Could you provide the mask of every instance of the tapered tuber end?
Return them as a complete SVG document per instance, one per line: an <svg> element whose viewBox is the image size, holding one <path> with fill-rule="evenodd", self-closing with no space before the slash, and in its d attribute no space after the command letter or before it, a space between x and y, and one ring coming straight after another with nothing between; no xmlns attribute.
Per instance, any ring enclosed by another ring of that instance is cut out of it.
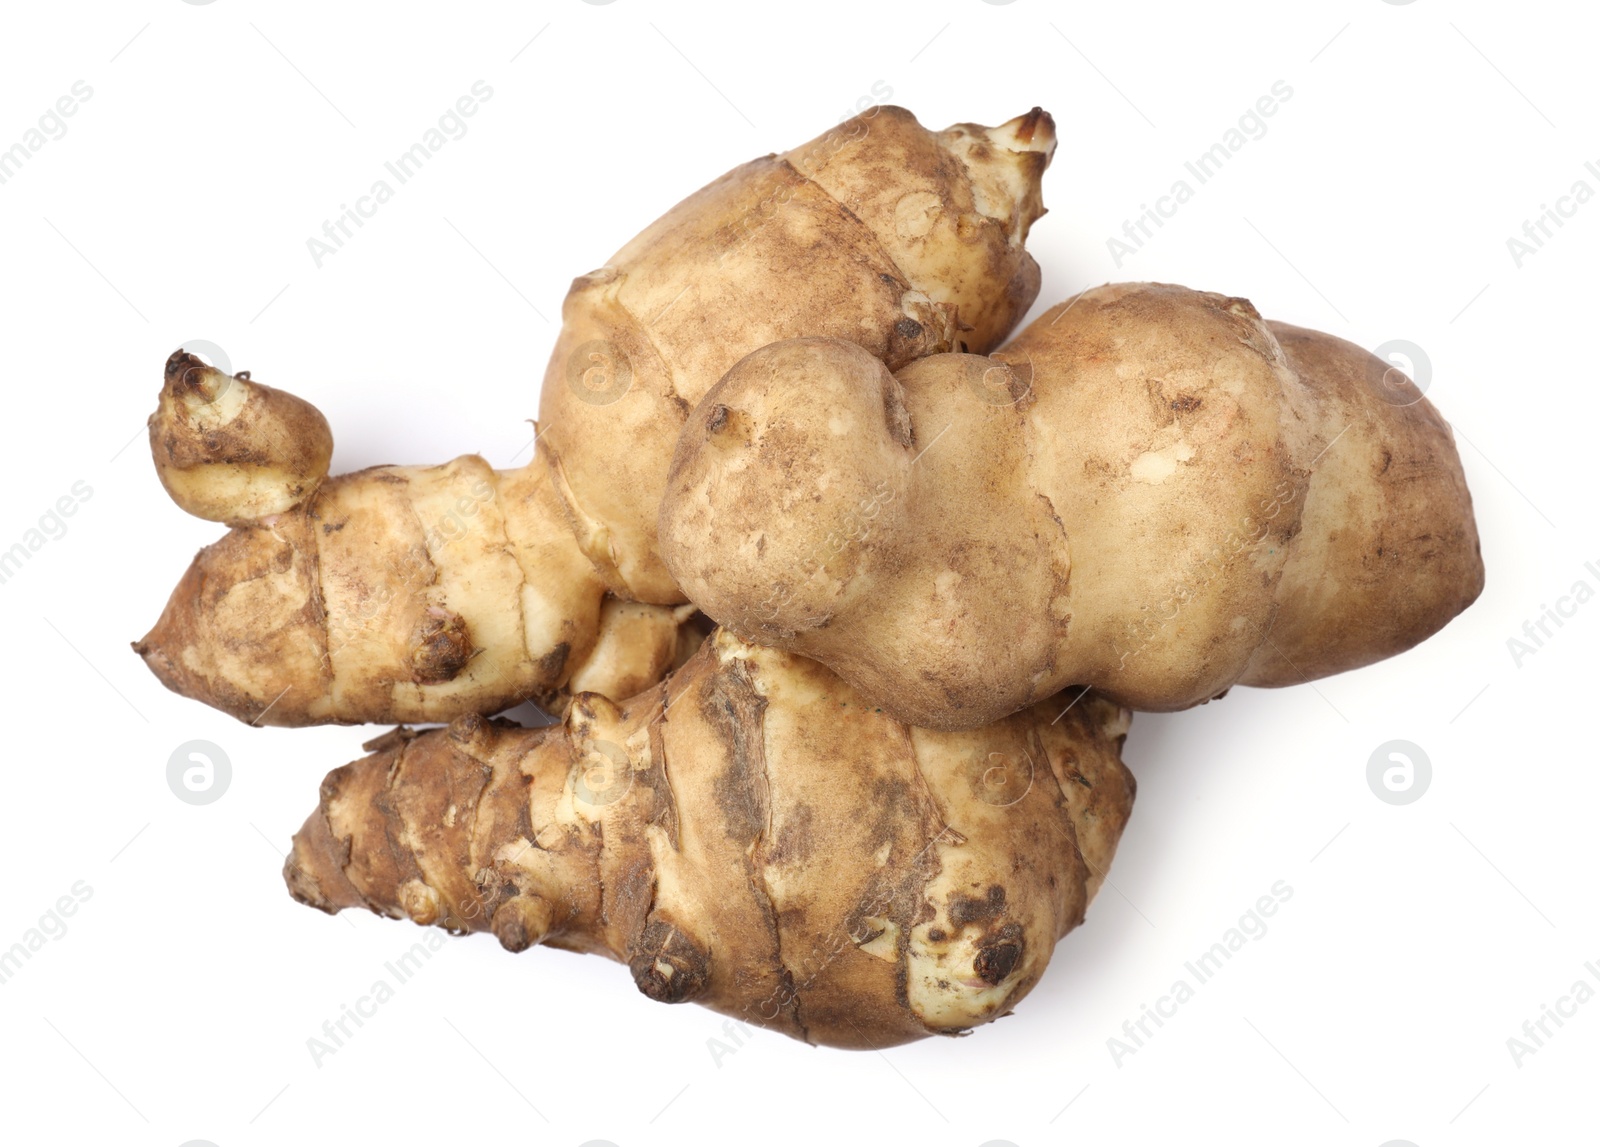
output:
<svg viewBox="0 0 1600 1147"><path fill-rule="evenodd" d="M1042 177L1054 154L1057 141L1053 117L1037 106L1025 114L992 128L974 124L956 124L942 133L946 147L964 161L982 213L1005 224L1015 244L1024 244L1032 224L1045 213L1041 188Z"/></svg>
<svg viewBox="0 0 1600 1147"><path fill-rule="evenodd" d="M187 512L209 520L237 524L284 512L304 502L327 475L332 451L332 436L326 420L316 408L295 396L251 382L248 372L228 375L181 349L168 359L157 410L148 421L152 454L160 479L174 501Z"/></svg>
<svg viewBox="0 0 1600 1147"><path fill-rule="evenodd" d="M286 515L270 527L237 527L198 554L172 594L157 623L132 648L167 688L256 725L298 724L329 719L332 701L326 632L315 586L314 547L304 515Z"/></svg>
<svg viewBox="0 0 1600 1147"><path fill-rule="evenodd" d="M959 161L972 200L971 217L985 220L983 226L1004 239L1004 255L991 263L981 295L972 291L958 300L958 317L966 334L954 349L984 353L1000 345L1037 298L1042 280L1039 265L1025 249L1032 225L1045 213L1041 183L1056 148L1055 123L1048 113L1037 107L997 127L958 123L937 135L944 150ZM974 228L968 225L957 227L958 242L964 244Z"/></svg>
<svg viewBox="0 0 1600 1147"><path fill-rule="evenodd" d="M349 861L350 841L334 839L323 810L319 808L308 819L294 838L283 868L284 880L292 897L299 902L331 914L346 908L364 906L365 900L344 873Z"/></svg>
<svg viewBox="0 0 1600 1147"><path fill-rule="evenodd" d="M529 755L554 736L545 759L559 762L558 788L570 761L565 742L556 735L474 715L455 720L447 729L415 734L402 727L367 744L375 752L329 773L321 787L318 806L296 837L283 875L293 898L328 912L356 906L421 925L436 925L457 933L491 931L508 950L521 951L564 929L571 913L587 907L583 891L568 893L574 879L585 880L592 857L584 850L564 869L558 829L534 844L544 826L530 823L530 787L542 769Z"/></svg>
<svg viewBox="0 0 1600 1147"><path fill-rule="evenodd" d="M400 728L373 743L382 745L376 752L329 772L320 786L318 804L294 838L282 873L292 898L330 914L351 907L364 907L395 918L409 917L424 923L442 923L437 898L420 879L414 851L417 841L396 818L402 815L389 795L393 776L401 770L413 738L410 730ZM448 767L430 769L428 760L418 774L447 788L454 779ZM445 764L455 759L447 748L437 762Z"/></svg>
<svg viewBox="0 0 1600 1147"><path fill-rule="evenodd" d="M1037 298L1040 268L1024 248L1029 225L1044 212L1039 184L1055 145L1051 117L1037 109L998 127L964 123L930 132L906 109L883 104L867 110L810 143L788 151L782 158L870 231L905 282L906 323L898 324L884 358L892 371L918 357L946 349L985 353L999 346Z"/></svg>
<svg viewBox="0 0 1600 1147"><path fill-rule="evenodd" d="M1028 112L992 129L989 134L996 143L1015 151L1032 150L1042 152L1048 162L1053 156L1057 141L1054 118L1041 108L1036 106Z"/></svg>

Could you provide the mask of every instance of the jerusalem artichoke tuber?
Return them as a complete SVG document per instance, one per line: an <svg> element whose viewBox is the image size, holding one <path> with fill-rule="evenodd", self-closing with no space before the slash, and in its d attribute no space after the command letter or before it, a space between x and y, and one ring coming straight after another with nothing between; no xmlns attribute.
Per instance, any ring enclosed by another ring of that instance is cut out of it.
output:
<svg viewBox="0 0 1600 1147"><path fill-rule="evenodd" d="M512 952L540 942L627 962L637 987L653 1000L695 1002L812 1043L875 1049L933 1034L955 1034L1007 1013L1037 982L1058 939L1078 924L1106 872L1132 805L1135 782L1119 759L1129 714L1092 694L1067 709L1043 705L974 732L944 733L906 727L885 716L816 662L748 646L720 630L667 682L619 705L588 693L575 699L563 725L530 731L468 716L437 732L388 734L369 757L332 772L286 863L285 878L295 898L328 912L355 906L460 932L490 931Z"/></svg>
<svg viewBox="0 0 1600 1147"><path fill-rule="evenodd" d="M705 398L681 439L661 511L664 559L693 601L745 639L817 658L901 720L938 729L981 726L1072 684L1090 685L1134 709L1171 710L1198 704L1236 684L1285 685L1359 666L1407 649L1440 628L1476 598L1484 577L1470 499L1448 426L1415 386L1388 363L1341 339L1261 319L1247 301L1170 286L1128 283L1094 289L1047 312L996 355L933 355L895 373L840 341L805 339L772 345L742 360Z"/></svg>

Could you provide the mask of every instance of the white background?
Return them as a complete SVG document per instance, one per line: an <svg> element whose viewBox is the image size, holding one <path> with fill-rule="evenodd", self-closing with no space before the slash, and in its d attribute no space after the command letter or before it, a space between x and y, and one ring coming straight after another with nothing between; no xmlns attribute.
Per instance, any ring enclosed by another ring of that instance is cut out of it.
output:
<svg viewBox="0 0 1600 1147"><path fill-rule="evenodd" d="M1580 179L1600 192L1594 15L1577 6L1417 3L1067 5L962 3L345 5L144 1L10 6L0 47L0 150L82 79L94 94L0 191L6 478L0 497L0 550L81 480L94 494L1 592L7 634L0 949L19 939L78 880L93 895L0 992L0 1138L30 1143L220 1144L710 1142L1167 1143L1182 1135L1254 1145L1592 1143L1600 1001L1589 1002L1518 1066L1506 1042L1600 963L1595 884L1595 660L1600 604L1587 604L1519 667L1506 642L1600 563L1593 500L1597 370L1583 339L1594 327L1600 200L1585 205L1519 268L1506 241ZM831 126L879 81L927 124L1002 121L1039 103L1055 113L1062 137L1031 246L1045 270L1040 309L1091 283L1146 277L1247 296L1266 314L1374 345L1405 338L1426 350L1433 399L1455 426L1483 537L1489 585L1467 614L1413 653L1305 688L1246 690L1187 714L1137 717L1125 752L1141 794L1106 889L1017 1014L961 1040L931 1040L879 1054L817 1050L762 1032L718 1060L720 1016L648 1003L608 961L540 949L512 958L486 935L450 943L333 1057L315 1066L305 1043L422 934L371 916L324 917L289 901L280 856L329 769L358 755L363 729L255 730L164 691L131 652L195 550L219 534L164 498L142 437L167 354L187 339L218 343L236 368L315 400L336 430L336 469L481 453L502 466L524 445L564 288L679 198L740 161L807 140ZM305 243L479 79L494 95L437 157L319 270ZM1294 893L1258 938L1120 1066L1107 1044L1278 880ZM1280 79L1294 92L1275 117L1141 249L1116 264L1106 244ZM168 755L197 737L227 750L234 780L217 803L192 808L167 790ZM1426 750L1434 780L1415 804L1391 807L1367 787L1368 756L1396 737Z"/></svg>

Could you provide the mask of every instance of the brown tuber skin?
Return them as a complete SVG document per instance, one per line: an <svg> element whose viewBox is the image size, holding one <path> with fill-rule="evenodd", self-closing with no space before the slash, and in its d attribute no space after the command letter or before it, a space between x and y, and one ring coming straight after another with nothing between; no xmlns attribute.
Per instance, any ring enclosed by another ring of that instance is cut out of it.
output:
<svg viewBox="0 0 1600 1147"><path fill-rule="evenodd" d="M466 712L498 712L530 699L559 712L569 692L584 688L622 697L649 687L677 663L691 608L644 605L615 600L571 538L542 462L516 471L495 471L479 456L466 456L437 467L378 467L326 480L293 509L242 525L199 553L154 628L134 647L165 686L255 724L358 723L389 720L444 721Z"/></svg>
<svg viewBox="0 0 1600 1147"><path fill-rule="evenodd" d="M674 207L596 271L575 280L563 308L563 326L541 392L540 420L581 545L619 596L666 605L686 600L657 555L656 514L678 434L696 403L743 356L773 341L810 334L846 339L894 369L933 352L961 349L983 353L999 345L1038 295L1039 269L1024 247L1030 226L1044 211L1038 185L1055 147L1054 122L1038 108L996 129L966 124L930 133L905 109L878 106L783 156L764 156L728 173Z"/></svg>
<svg viewBox="0 0 1600 1147"><path fill-rule="evenodd" d="M563 725L533 731L469 716L420 736L401 729L373 744L374 755L335 771L323 783L320 806L295 838L284 876L295 899L329 912L355 906L460 932L489 931L513 952L537 943L606 955L626 964L640 992L660 1002L694 1002L811 1043L876 1049L934 1034L957 1034L1007 1013L1038 982L1057 940L1080 922L1112 858L1134 797L1134 780L1119 759L1129 714L1092 694L1069 708L1045 704L970 733L940 733L895 723L815 662L743 644L720 630L668 682L618 705L591 694L576 698Z"/></svg>
<svg viewBox="0 0 1600 1147"><path fill-rule="evenodd" d="M1029 226L1044 212L1038 184L1055 146L1053 121L1038 108L995 129L965 124L930 133L902 108L876 107L798 149L740 166L675 206L597 271L574 281L543 389L537 457L523 470L495 471L474 455L437 467L383 467L325 480L332 437L311 406L240 376L203 375L223 393L210 407L169 381L150 430L161 479L184 509L235 525L231 534L199 554L152 631L134 647L166 686L251 722L279 724L433 721L502 710L530 697L559 710L569 693L587 689L622 698L650 685L676 662L686 599L657 556L656 515L676 439L695 402L741 357L769 342L809 333L845 338L896 368L929 353L955 348L988 351L1002 340L1038 295L1039 269L1024 249Z"/></svg>
<svg viewBox="0 0 1600 1147"><path fill-rule="evenodd" d="M320 411L297 397L250 381L248 372L229 376L181 349L168 358L157 412L149 418L151 448L158 475L173 500L190 514L213 521L239 524L286 511L301 503L327 475L332 451L332 434Z"/></svg>
<svg viewBox="0 0 1600 1147"><path fill-rule="evenodd" d="M1072 684L1090 685L1135 710L1181 710L1240 685L1284 686L1363 665L1405 650L1438 630L1478 596L1484 576L1470 499L1448 426L1410 381L1362 348L1324 334L1262 321L1248 301L1150 283L1102 286L1050 310L994 356L937 355L892 373L843 342L805 339L770 346L742 360L707 396L680 442L661 512L663 554L675 577L707 614L748 640L817 658L902 721L935 728L969 728L995 720Z"/></svg>

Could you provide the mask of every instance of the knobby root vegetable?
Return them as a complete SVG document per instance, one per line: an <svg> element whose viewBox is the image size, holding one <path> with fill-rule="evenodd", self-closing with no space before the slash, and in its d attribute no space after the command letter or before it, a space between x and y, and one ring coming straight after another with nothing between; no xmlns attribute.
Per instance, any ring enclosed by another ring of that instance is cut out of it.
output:
<svg viewBox="0 0 1600 1147"><path fill-rule="evenodd" d="M575 698L563 724L532 731L473 716L421 735L399 729L367 747L375 754L330 773L285 865L285 880L296 899L330 913L351 906L462 932L490 931L512 952L540 942L626 962L638 988L655 1001L698 1003L814 1044L879 1048L933 1034L955 1034L1007 1013L1038 980L1058 939L1080 922L1109 865L1132 805L1135 782L1119 758L1129 719L1126 711L1092 694L1071 706L1041 705L973 732L935 732L894 722L814 661L751 646L717 630L684 668L653 689L618 705L589 693Z"/></svg>
<svg viewBox="0 0 1600 1147"><path fill-rule="evenodd" d="M1177 710L1217 696L1234 684L1284 686L1356 667L1405 650L1435 632L1478 596L1484 576L1469 496L1449 427L1409 378L1362 348L1325 334L1261 320L1248 301L1158 284L1121 284L1091 290L1048 311L994 356L933 355L892 374L880 362L839 341L803 339L772 345L742 360L707 396L682 436L661 511L663 554L677 580L707 614L748 640L817 658L901 720L938 729L980 726L1072 684L1090 685L1135 710Z"/></svg>
<svg viewBox="0 0 1600 1147"><path fill-rule="evenodd" d="M315 407L292 395L251 381L248 370L232 377L181 351L169 358L156 414L150 419L152 456L161 482L174 501L188 513L213 521L242 524L289 511L303 502L328 475L333 443L327 421Z"/></svg>
<svg viewBox="0 0 1600 1147"><path fill-rule="evenodd" d="M742 356L774 340L805 335L848 339L894 369L932 352L959 349L983 353L996 347L1032 304L1039 290L1039 268L1023 247L1030 225L1044 212L1038 184L1055 146L1053 123L1039 108L994 130L969 124L929 133L904 109L881 106L782 156L768 156L737 168L679 204L591 274L576 279L564 305L562 334L549 363L541 398L541 425L584 551L604 572L615 593L668 605L684 598L657 556L656 511L678 432L706 391Z"/></svg>
<svg viewBox="0 0 1600 1147"><path fill-rule="evenodd" d="M244 412L292 398L178 352L169 361L161 408L152 420L152 443L165 481L186 508L227 488L276 507L299 491L297 504L243 524L198 554L151 633L134 647L165 685L254 724L359 723L401 713L418 720L443 720L468 711L497 712L529 698L558 711L568 691L587 689L622 697L649 687L678 662L698 634L689 621L693 608L646 605L613 599L573 543L544 466L497 472L476 455L433 467L382 466L325 480L327 450L320 451L321 469L290 472L275 459L292 457L300 439L275 432L255 439L263 465L234 445L212 465L184 466L210 439L209 406L184 407L182 396L196 386L235 400Z"/></svg>
<svg viewBox="0 0 1600 1147"><path fill-rule="evenodd" d="M623 698L656 681L695 635L681 628L686 600L656 555L656 511L677 436L696 401L742 356L773 340L810 334L847 338L893 367L954 347L986 352L998 344L1036 298L1040 273L1024 246L1030 224L1043 212L1038 183L1056 143L1051 118L1037 109L995 129L966 125L930 133L902 108L877 107L794 151L740 166L676 206L597 271L574 281L544 386L537 454L526 468L497 472L475 455L434 467L382 467L327 480L331 435L309 404L181 354L171 359L150 439L162 480L181 507L235 528L196 558L153 631L134 647L169 688L257 723L445 721L468 712L492 713L531 697L557 709L577 689Z"/></svg>

